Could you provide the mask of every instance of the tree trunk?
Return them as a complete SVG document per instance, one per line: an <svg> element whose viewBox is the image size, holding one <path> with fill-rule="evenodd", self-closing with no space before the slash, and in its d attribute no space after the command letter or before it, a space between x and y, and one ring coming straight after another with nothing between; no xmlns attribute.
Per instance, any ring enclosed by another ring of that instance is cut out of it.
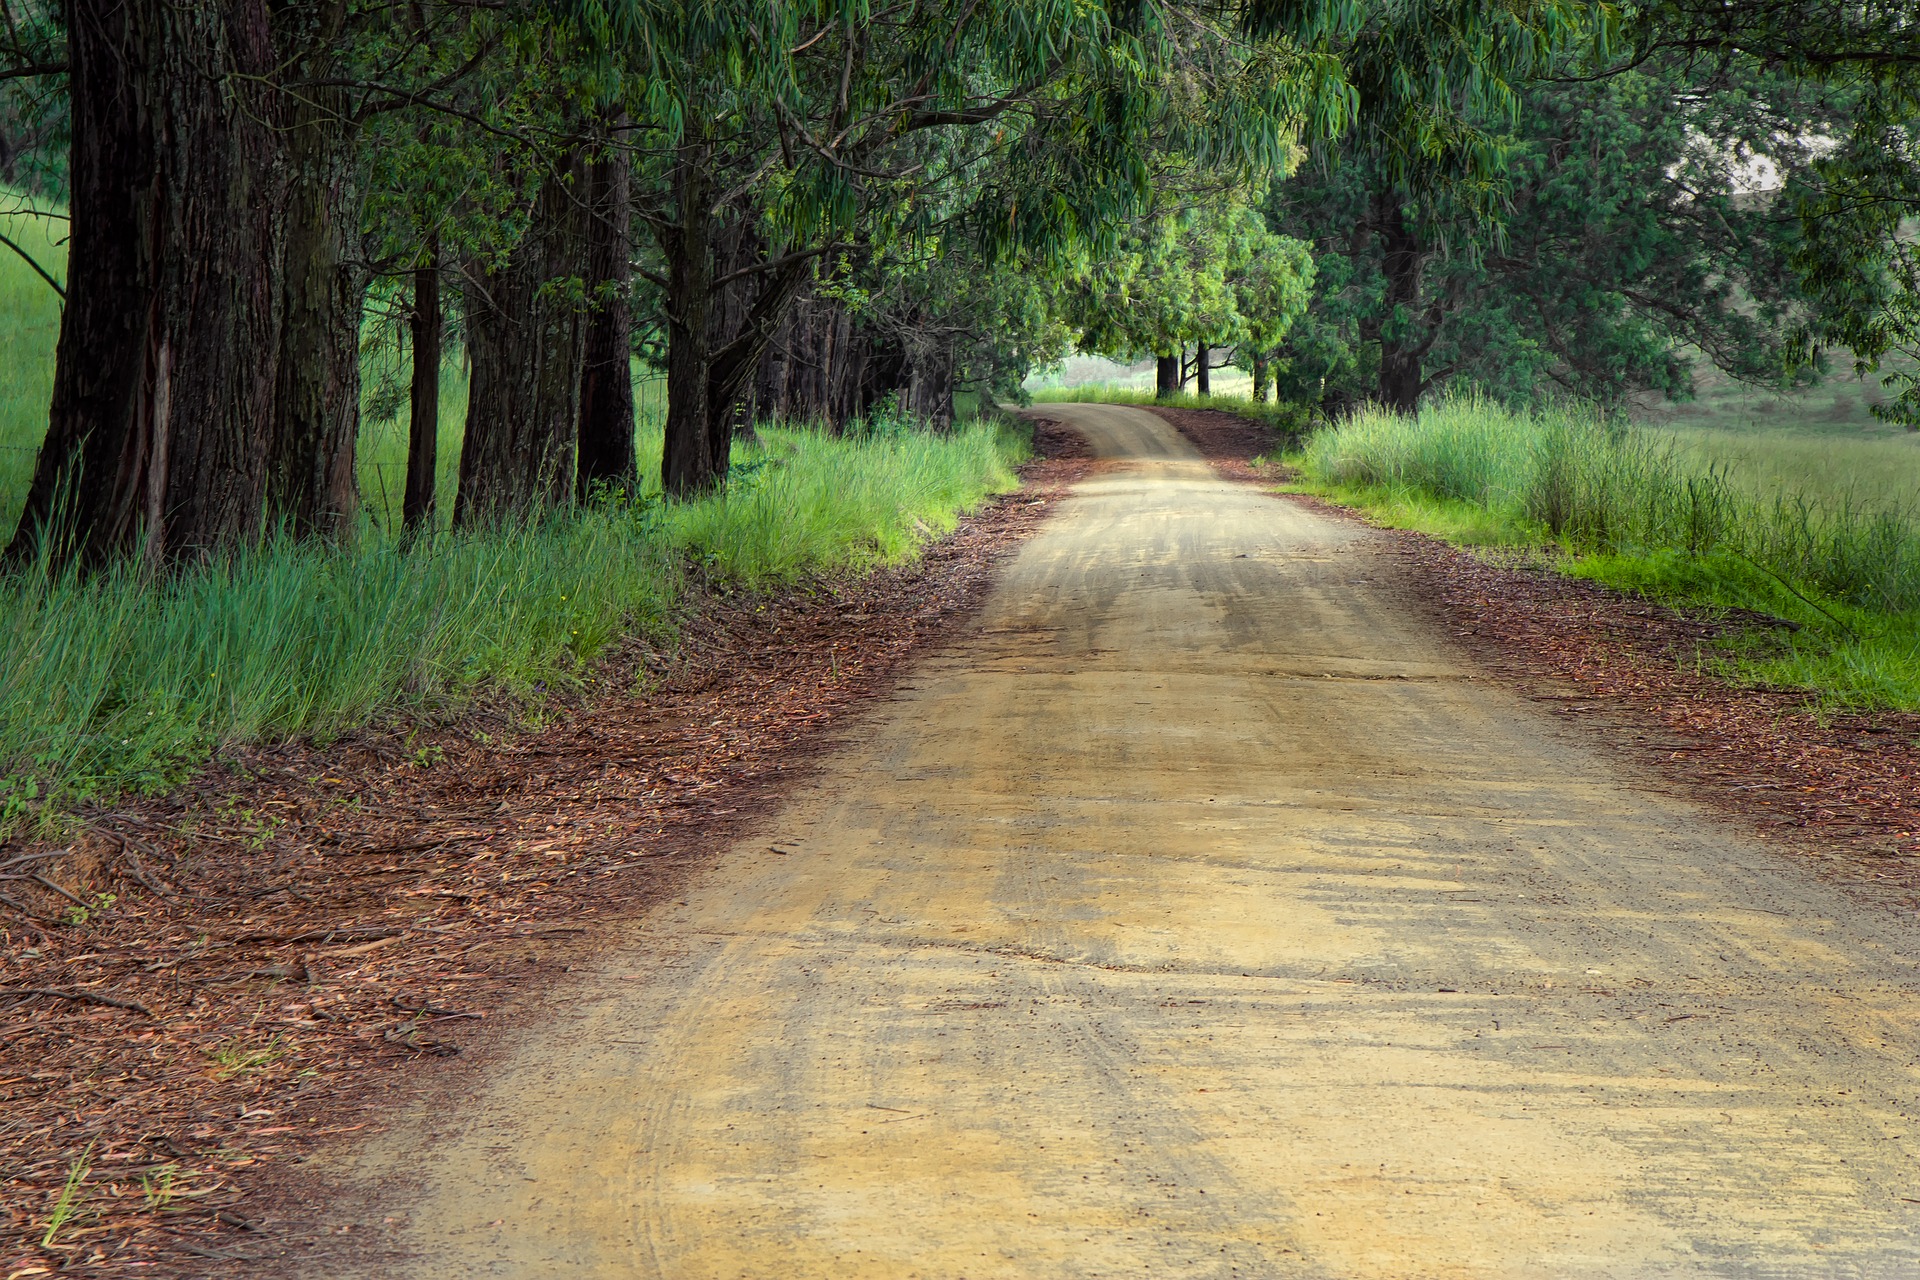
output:
<svg viewBox="0 0 1920 1280"><path fill-rule="evenodd" d="M631 368L632 330L630 203L631 165L626 153L610 149L599 154L588 164L588 296L591 307L587 319L580 405L578 495L584 500L596 485L627 492L636 483L635 418Z"/></svg>
<svg viewBox="0 0 1920 1280"><path fill-rule="evenodd" d="M584 276L586 240L584 206L578 195L584 167L575 153L543 182L524 238L497 270L484 273L470 266L466 294L467 332L472 371L455 519L468 526L520 516L540 506L561 504L573 496L585 327L582 308L567 285Z"/></svg>
<svg viewBox="0 0 1920 1280"><path fill-rule="evenodd" d="M1268 353L1261 351L1253 354L1251 363L1252 389L1252 397L1255 403L1265 403L1268 399L1268 395L1271 382L1271 361Z"/></svg>
<svg viewBox="0 0 1920 1280"><path fill-rule="evenodd" d="M1196 393L1203 397L1210 396L1211 347L1203 343L1198 345L1195 359Z"/></svg>
<svg viewBox="0 0 1920 1280"><path fill-rule="evenodd" d="M915 420L936 431L949 431L954 423L954 365L951 340L944 336L936 338L921 335L911 348L911 369L908 393L908 409Z"/></svg>
<svg viewBox="0 0 1920 1280"><path fill-rule="evenodd" d="M1156 397L1163 400L1172 398L1179 393L1182 380L1181 373L1182 356L1176 355L1160 355L1156 357Z"/></svg>
<svg viewBox="0 0 1920 1280"><path fill-rule="evenodd" d="M68 0L66 20L70 66L70 266L47 435L9 556L18 563L44 544L56 560L96 566L143 543L153 562L205 556L258 535L262 515L279 338L276 237L282 204L271 91L264 86L275 65L262 0L176 5L154 0Z"/></svg>
<svg viewBox="0 0 1920 1280"><path fill-rule="evenodd" d="M292 108L295 117L287 134L289 184L285 206L281 347L269 454L268 515L296 536L337 536L349 527L359 502L355 462L360 416L360 329L367 281L356 251L361 222L362 195L354 164L355 131L343 120L349 105L341 91L307 90ZM331 41L333 33L324 30L317 38Z"/></svg>
<svg viewBox="0 0 1920 1280"><path fill-rule="evenodd" d="M413 272L414 294L411 320L412 368L408 458L403 513L404 528L415 532L430 528L436 500L440 378L443 355L444 322L441 308L438 241L436 236L427 242L424 263Z"/></svg>
<svg viewBox="0 0 1920 1280"><path fill-rule="evenodd" d="M673 172L678 219L657 232L667 267L666 307L668 327L667 361L668 401L662 464L663 489L671 497L690 497L709 491L717 482L709 436L709 379L712 361L712 314L715 301L712 243L714 233L708 145L690 133Z"/></svg>
<svg viewBox="0 0 1920 1280"><path fill-rule="evenodd" d="M1381 327L1377 399L1382 406L1397 413L1415 413L1423 386L1422 359L1430 344L1412 330L1422 309L1422 289L1425 252L1417 236L1406 223L1403 206L1394 192L1375 195L1375 223L1382 247L1382 270L1386 280L1385 307L1388 313Z"/></svg>

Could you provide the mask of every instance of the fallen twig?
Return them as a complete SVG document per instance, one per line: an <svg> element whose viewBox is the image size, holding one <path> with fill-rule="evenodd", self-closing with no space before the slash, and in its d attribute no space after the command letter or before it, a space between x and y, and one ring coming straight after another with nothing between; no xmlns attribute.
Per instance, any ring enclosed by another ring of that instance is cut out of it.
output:
<svg viewBox="0 0 1920 1280"><path fill-rule="evenodd" d="M0 995L10 995L22 998L43 997L62 999L75 1002L90 1003L137 1012L149 1018L156 1017L150 1009L141 1003L84 991L74 991L52 988L0 988Z"/></svg>

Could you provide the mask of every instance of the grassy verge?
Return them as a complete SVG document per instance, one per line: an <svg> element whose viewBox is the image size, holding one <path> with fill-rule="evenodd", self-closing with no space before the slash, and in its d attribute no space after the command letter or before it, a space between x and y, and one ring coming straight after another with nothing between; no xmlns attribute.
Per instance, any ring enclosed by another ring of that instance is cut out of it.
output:
<svg viewBox="0 0 1920 1280"><path fill-rule="evenodd" d="M1805 690L1825 706L1920 710L1920 523L1912 510L1850 485L1848 468L1761 467L1748 441L1745 456L1714 457L1701 443L1608 423L1574 410L1518 414L1467 396L1427 408L1412 419L1370 411L1315 434L1294 461L1304 478L1298 488L1364 509L1383 524L1418 529L1467 546L1534 548L1563 572L1666 601L1751 610L1795 624L1799 630L1761 625L1730 642L1714 660L1734 679Z"/></svg>
<svg viewBox="0 0 1920 1280"><path fill-rule="evenodd" d="M1091 385L1073 388L1046 388L1033 392L1034 403L1100 403L1222 411L1253 421L1289 438L1300 435L1308 420L1306 412L1299 405L1270 402L1256 402L1246 397L1226 395L1202 396L1185 393L1166 398L1158 398L1151 389L1140 390Z"/></svg>
<svg viewBox="0 0 1920 1280"><path fill-rule="evenodd" d="M693 574L759 588L825 572L854 571L904 559L991 493L1011 489L1026 441L1000 426L975 421L945 436L905 433L834 436L804 429L767 428L736 450L737 480L724 494L696 502L665 505L653 497L553 514L525 527L439 537L409 546L389 538L372 516L344 549L274 542L215 565L156 582L130 567L89 579L39 570L0 582L0 833L91 797L174 784L221 746L298 737L328 738L392 715L443 714L484 686L524 697L587 678L592 661L623 633L667 634ZM642 443L657 470L658 430Z"/></svg>

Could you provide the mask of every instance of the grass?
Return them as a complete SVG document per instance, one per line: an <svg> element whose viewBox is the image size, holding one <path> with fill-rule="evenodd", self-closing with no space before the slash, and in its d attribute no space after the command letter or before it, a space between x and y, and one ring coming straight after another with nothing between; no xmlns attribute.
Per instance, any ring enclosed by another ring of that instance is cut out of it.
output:
<svg viewBox="0 0 1920 1280"><path fill-rule="evenodd" d="M91 1155L95 1145L90 1142L85 1150L71 1161L68 1175L62 1189L50 1211L47 1226L40 1243L42 1248L52 1248L60 1231L80 1213L79 1194L91 1167Z"/></svg>
<svg viewBox="0 0 1920 1280"><path fill-rule="evenodd" d="M1367 411L1313 436L1296 459L1307 490L1366 509L1384 524L1414 528L1466 545L1539 548L1567 573L1659 599L1757 611L1790 621L1801 630L1759 628L1731 644L1716 661L1739 679L1805 690L1825 706L1920 709L1920 516L1911 505L1913 486L1887 477L1892 459L1876 450L1906 448L1899 441L1863 442L1818 457L1801 442L1696 435L1610 423L1577 409L1519 413L1465 395L1425 408L1416 418ZM1897 475L1913 475L1914 463L1901 453Z"/></svg>
<svg viewBox="0 0 1920 1280"><path fill-rule="evenodd" d="M560 511L521 526L441 536L410 545L388 536L373 517L344 548L273 540L212 565L154 581L131 564L88 578L37 568L0 581L0 822L15 827L90 796L167 788L224 746L299 737L324 740L392 715L443 715L486 686L533 701L553 685L578 685L615 638L635 630L665 639L694 573L746 587L768 587L825 572L857 571L906 559L990 493L1012 489L1025 440L999 425L975 420L944 436L905 432L835 435L803 428L767 428L735 449L738 480L721 495L669 505L646 493L627 502ZM642 455L657 464L661 436L643 432Z"/></svg>

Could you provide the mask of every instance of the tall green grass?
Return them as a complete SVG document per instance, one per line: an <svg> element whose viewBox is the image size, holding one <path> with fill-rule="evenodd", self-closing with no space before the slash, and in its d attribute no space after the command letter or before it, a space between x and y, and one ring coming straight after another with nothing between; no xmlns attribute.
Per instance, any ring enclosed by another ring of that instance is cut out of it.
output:
<svg viewBox="0 0 1920 1280"><path fill-rule="evenodd" d="M11 534L23 504L47 421L61 311L61 297L10 248L0 244L0 444L0 542ZM41 205L10 189L0 187L0 232L27 252L56 278L64 283L66 223L60 209Z"/></svg>
<svg viewBox="0 0 1920 1280"><path fill-rule="evenodd" d="M1308 489L1363 506L1388 523L1416 527L1465 543L1553 548L1564 571L1656 597L1755 610L1791 621L1803 630L1754 633L1725 660L1742 677L1809 690L1827 703L1920 708L1920 516L1885 491L1862 494L1816 469L1777 472L1773 483L1760 482L1754 461L1718 458L1666 433L1637 429L1575 409L1517 412L1471 396L1456 396L1407 417L1369 410L1312 436L1297 460Z"/></svg>
<svg viewBox="0 0 1920 1280"><path fill-rule="evenodd" d="M737 480L724 494L670 505L648 498L557 512L524 527L442 535L409 545L389 537L371 517L345 548L275 541L212 565L155 581L131 564L90 578L38 568L0 581L0 828L84 797L173 784L220 746L301 737L328 738L390 715L443 713L485 686L531 696L547 685L580 681L613 640L629 631L665 636L693 574L762 588L817 573L902 561L990 493L1012 489L1025 440L993 424L973 422L945 436L908 433L835 436L815 430L768 427L736 448Z"/></svg>

